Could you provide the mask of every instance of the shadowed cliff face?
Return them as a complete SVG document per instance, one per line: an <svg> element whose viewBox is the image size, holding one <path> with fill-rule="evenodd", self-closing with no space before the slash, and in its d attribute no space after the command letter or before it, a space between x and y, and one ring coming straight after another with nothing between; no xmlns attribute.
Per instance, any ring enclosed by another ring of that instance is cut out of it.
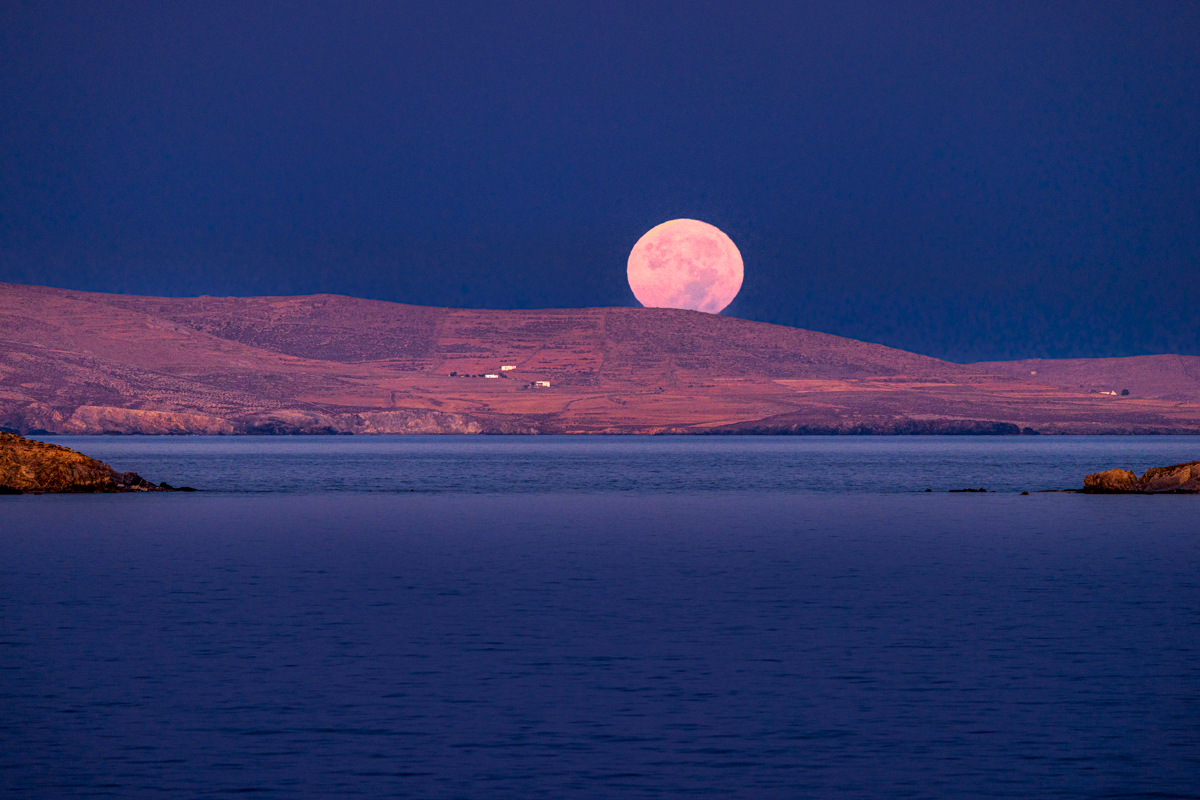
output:
<svg viewBox="0 0 1200 800"><path fill-rule="evenodd" d="M964 366L833 335L695 312L632 308L501 311L425 308L335 296L264 298L144 298L0 284L0 425L11 430L71 433L447 433L668 432L833 433L1200 432L1200 398L1152 397L1148 389L1126 398L1048 385L1005 365ZM1152 389L1153 369L1142 382Z"/></svg>

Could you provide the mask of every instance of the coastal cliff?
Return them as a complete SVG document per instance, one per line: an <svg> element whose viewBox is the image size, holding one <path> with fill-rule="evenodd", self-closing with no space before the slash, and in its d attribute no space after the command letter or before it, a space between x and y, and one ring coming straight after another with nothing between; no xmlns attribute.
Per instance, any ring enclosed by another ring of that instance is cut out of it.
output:
<svg viewBox="0 0 1200 800"><path fill-rule="evenodd" d="M65 447L27 439L15 434L0 433L0 494L42 493L94 493L172 491L177 490L167 484L155 485L133 472L118 472L107 464Z"/></svg>

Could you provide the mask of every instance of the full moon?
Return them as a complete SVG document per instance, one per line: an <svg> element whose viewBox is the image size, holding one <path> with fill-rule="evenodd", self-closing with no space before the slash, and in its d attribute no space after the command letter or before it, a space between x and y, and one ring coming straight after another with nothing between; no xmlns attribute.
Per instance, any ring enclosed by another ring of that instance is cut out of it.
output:
<svg viewBox="0 0 1200 800"><path fill-rule="evenodd" d="M715 226L693 219L676 219L658 225L643 235L634 246L629 256L627 272L630 286L639 302L646 307L687 309L719 314L734 298L742 286L744 270L741 254L730 238Z"/></svg>

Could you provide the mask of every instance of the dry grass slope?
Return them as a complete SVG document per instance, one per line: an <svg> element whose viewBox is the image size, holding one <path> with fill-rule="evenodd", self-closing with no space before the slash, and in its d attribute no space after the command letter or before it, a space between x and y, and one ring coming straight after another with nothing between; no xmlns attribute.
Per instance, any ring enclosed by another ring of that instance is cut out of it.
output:
<svg viewBox="0 0 1200 800"><path fill-rule="evenodd" d="M0 425L11 430L74 433L555 433L559 432L798 433L1087 433L1200 432L1200 397L1186 387L1194 366L1186 359L1164 356L1166 367L1141 370L1142 380L1127 398L1067 385L1070 367L1050 362L966 366L828 334L687 311L621 308L502 311L429 308L335 296L228 298L151 298L0 284Z"/></svg>

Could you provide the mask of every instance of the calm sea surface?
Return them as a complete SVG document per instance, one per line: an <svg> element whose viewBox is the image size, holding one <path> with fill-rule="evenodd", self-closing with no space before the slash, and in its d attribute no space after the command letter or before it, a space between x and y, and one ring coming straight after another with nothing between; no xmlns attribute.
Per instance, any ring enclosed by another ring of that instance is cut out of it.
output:
<svg viewBox="0 0 1200 800"><path fill-rule="evenodd" d="M15 797L192 797L196 796L514 798L539 797L1200 797L1200 497L1101 497L1017 492L1078 486L1084 473L1119 465L1136 469L1200 458L1200 438L949 437L945 438L252 438L51 438L149 478L204 488L197 494L0 497L0 794ZM965 486L989 488L989 494L948 494Z"/></svg>
<svg viewBox="0 0 1200 800"><path fill-rule="evenodd" d="M83 436L43 438L101 459L124 471L136 471L150 480L220 492L317 492L582 493L746 492L753 493L890 493L984 487L998 492L1081 487L1085 474L1120 466L1141 472L1148 468L1200 459L1200 437L809 437L465 436L225 437Z"/></svg>

